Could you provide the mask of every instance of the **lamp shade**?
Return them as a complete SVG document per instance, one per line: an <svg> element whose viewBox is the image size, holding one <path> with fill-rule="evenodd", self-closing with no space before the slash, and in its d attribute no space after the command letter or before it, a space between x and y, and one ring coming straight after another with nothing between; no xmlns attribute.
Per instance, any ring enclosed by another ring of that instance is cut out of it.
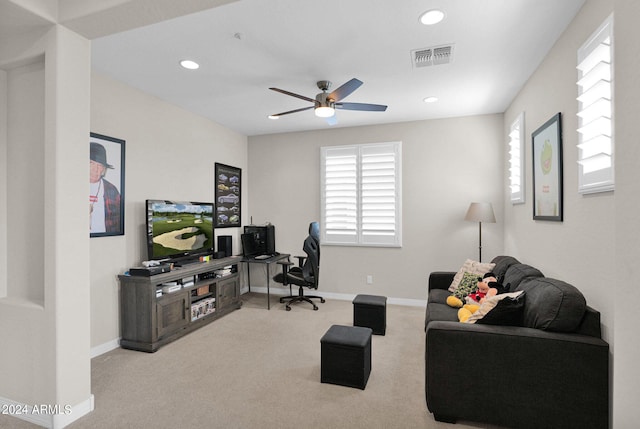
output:
<svg viewBox="0 0 640 429"><path fill-rule="evenodd" d="M467 221L480 222L491 223L495 223L496 221L493 209L491 203L486 203L472 202L469 207L464 219Z"/></svg>

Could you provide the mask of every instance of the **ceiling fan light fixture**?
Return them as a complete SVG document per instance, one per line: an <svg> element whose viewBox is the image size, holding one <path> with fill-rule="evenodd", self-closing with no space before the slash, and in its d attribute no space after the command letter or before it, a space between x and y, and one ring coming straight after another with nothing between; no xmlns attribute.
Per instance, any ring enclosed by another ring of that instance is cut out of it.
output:
<svg viewBox="0 0 640 429"><path fill-rule="evenodd" d="M438 23L442 21L445 17L445 13L438 9L432 9L425 12L421 15L419 19L422 24L427 25L433 25Z"/></svg>
<svg viewBox="0 0 640 429"><path fill-rule="evenodd" d="M191 70L195 70L199 68L199 64L194 61L190 60L181 60L179 64L184 68L187 69Z"/></svg>
<svg viewBox="0 0 640 429"><path fill-rule="evenodd" d="M315 114L317 117L326 118L333 116L335 114L335 110L333 107L325 106L320 106L316 108L315 109Z"/></svg>

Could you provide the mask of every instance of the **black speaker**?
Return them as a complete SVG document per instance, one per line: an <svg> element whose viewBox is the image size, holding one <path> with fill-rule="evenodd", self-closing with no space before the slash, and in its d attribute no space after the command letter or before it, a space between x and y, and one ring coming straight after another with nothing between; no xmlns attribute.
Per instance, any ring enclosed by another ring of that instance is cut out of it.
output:
<svg viewBox="0 0 640 429"><path fill-rule="evenodd" d="M218 243L217 254L223 254L222 258L223 257L233 256L232 255L232 236L228 235L224 235L226 236L218 236Z"/></svg>

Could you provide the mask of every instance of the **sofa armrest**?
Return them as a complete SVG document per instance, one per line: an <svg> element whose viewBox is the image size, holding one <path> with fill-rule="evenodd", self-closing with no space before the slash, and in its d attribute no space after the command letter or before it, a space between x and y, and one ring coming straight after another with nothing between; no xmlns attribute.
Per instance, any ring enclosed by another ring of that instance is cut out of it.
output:
<svg viewBox="0 0 640 429"><path fill-rule="evenodd" d="M457 419L491 423L508 427L521 427L604 428L608 427L609 345L599 338L576 334L557 333L521 327L468 324L455 322L433 321L428 326L426 333L426 381L425 388L428 408L438 420L453 421Z"/></svg>
<svg viewBox="0 0 640 429"><path fill-rule="evenodd" d="M428 287L429 291L436 289L448 289L452 282L456 272L442 271L438 271L434 272L431 272L429 276Z"/></svg>

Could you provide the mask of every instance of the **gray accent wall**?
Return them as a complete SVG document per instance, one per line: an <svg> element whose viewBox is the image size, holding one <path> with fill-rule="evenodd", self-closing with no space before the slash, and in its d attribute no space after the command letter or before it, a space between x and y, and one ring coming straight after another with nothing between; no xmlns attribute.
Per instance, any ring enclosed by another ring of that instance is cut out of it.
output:
<svg viewBox="0 0 640 429"><path fill-rule="evenodd" d="M335 246L322 246L321 269L319 292L352 295L363 293L413 300L426 300L428 272L435 270L457 270L467 258L478 259L478 224L463 220L471 201L491 201L496 211L497 224L483 224L483 260L487 261L502 252L503 163L503 115L497 114L424 121L249 137L249 186L251 215L256 223L272 222L276 228L276 243L279 251L299 255L310 221L320 221L320 146L402 141L402 248ZM373 284L366 284L367 275L373 276Z"/></svg>

